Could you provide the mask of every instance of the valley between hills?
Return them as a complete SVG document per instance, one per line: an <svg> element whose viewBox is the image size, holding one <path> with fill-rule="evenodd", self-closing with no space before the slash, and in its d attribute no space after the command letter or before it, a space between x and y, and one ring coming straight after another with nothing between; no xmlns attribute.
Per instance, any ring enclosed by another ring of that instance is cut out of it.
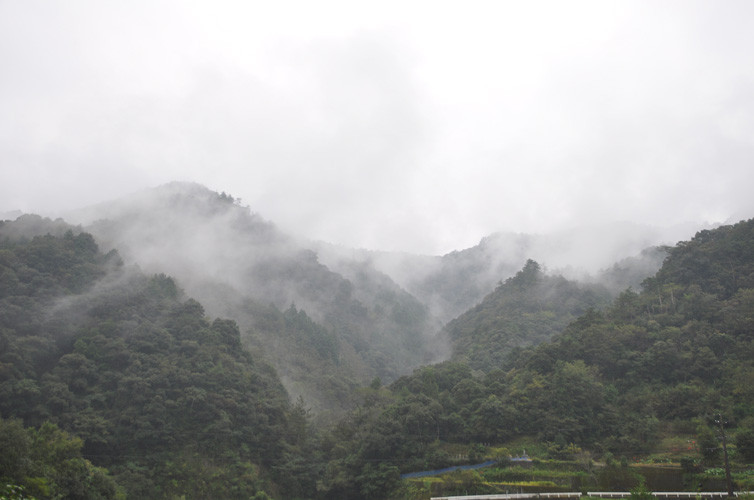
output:
<svg viewBox="0 0 754 500"><path fill-rule="evenodd" d="M492 234L473 247L437 257L347 248L288 235L231 196L195 184L173 183L54 219L28 214L0 223L0 437L4 454L0 469L7 498L157 498L416 499L462 493L536 492L634 488L658 480L649 466L672 465L674 489L720 488L724 467L720 433L727 435L726 449L736 488L751 491L754 480L754 225L753 219L685 234L631 225L554 235ZM406 473L491 461L484 469L413 478ZM525 449L533 464L524 470L510 462Z"/></svg>

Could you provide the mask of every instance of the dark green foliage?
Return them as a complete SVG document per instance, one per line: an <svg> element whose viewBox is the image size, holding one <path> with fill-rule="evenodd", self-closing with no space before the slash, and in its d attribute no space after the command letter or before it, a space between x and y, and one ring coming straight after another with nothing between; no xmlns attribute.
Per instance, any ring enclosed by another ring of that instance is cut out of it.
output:
<svg viewBox="0 0 754 500"><path fill-rule="evenodd" d="M110 266L111 259L99 253L90 235L66 233L63 237L43 236L26 241L7 241L0 245L0 281L5 292L0 298L0 414L5 417L21 417L27 425L43 425L27 447L22 433L10 434L14 449L30 449L32 460L35 450L49 441L62 442L48 420L83 439L70 441L93 463L108 467L129 493L138 498L160 498L192 494L207 498L249 498L263 491L276 465L297 452L304 438L288 425L293 410L274 370L242 349L239 329L233 321L218 319L209 322L200 303L184 297L171 278L164 275L146 277L135 271ZM43 454L58 463L62 473L48 481L72 498L85 498L100 486L84 486L74 479L87 471L84 461L70 462L55 449L45 448ZM28 472L11 470L26 462L23 457L7 455L3 466L13 478L30 476Z"/></svg>
<svg viewBox="0 0 754 500"><path fill-rule="evenodd" d="M316 319L298 305L283 309L240 298L244 331L234 321L208 318L201 303L186 297L172 278L162 274L149 277L121 265L116 254L102 255L88 234L63 231L59 236L2 237L10 226L0 226L0 416L6 418L0 426L2 476L32 495L44 497L53 487L71 497L109 498L117 493L116 481L134 498L196 497L213 498L398 498L407 491L399 473L485 460L494 446L525 438L541 442L540 455L584 461L584 481L602 481L585 449L630 456L651 452L660 438L676 431L695 436L697 460L716 465L720 462L719 438L702 417L722 412L739 426L730 429L733 461L752 463L754 380L753 289L754 225L748 222L701 234L671 250L663 268L641 291L625 290L606 308L600 291L544 274L532 260L475 309L447 326L456 349L456 360L420 368L386 386L399 364L385 357L397 346L405 346L412 358L423 349L419 340L426 310L396 292L373 282L370 274L357 286L323 269L311 254L280 263L289 276L319 276L333 309ZM314 388L318 399L354 409L344 414L321 412L319 424L333 424L319 434L313 431L306 396ZM264 361L263 355L277 362L288 356L287 371L280 372L303 397L291 406L276 372ZM480 473L458 473L456 487L484 493ZM628 469L608 460L611 473L628 486L637 484ZM370 336L362 321L389 331L398 325L411 334ZM34 469L45 460L54 460L53 468Z"/></svg>
<svg viewBox="0 0 754 500"><path fill-rule="evenodd" d="M436 462L442 443L504 443L527 436L549 443L547 453L557 457L575 454L580 446L634 455L652 452L661 434L675 427L695 433L698 452L707 464L717 464L721 457L718 437L708 425L696 426L701 417L721 410L742 422L735 434L738 461L749 461L754 371L754 340L749 326L754 294L750 288L730 287L730 278L716 278L713 273L719 268L717 244L728 269L735 269L736 284L748 283L754 270L746 266L754 252L754 224L746 223L712 234L702 233L702 242L693 241L670 253L666 265L641 293L626 290L604 311L587 308L548 343L512 350L509 339L497 333L521 327L520 317L547 308L564 313L585 290L558 278L546 278L532 261L480 305L448 326L464 355L461 363L446 363L422 368L388 386L389 392L374 386L367 404L341 423L340 432L333 436L340 454L328 464L328 485L355 497L362 486L355 480L370 463L390 464L405 472L449 466L448 456ZM612 480L625 472L625 488L637 484L634 475L613 463ZM684 263L697 264L704 260L708 274L698 277ZM542 290L553 290L551 302L542 301ZM646 498L646 490L636 489L637 498ZM390 490L383 484L383 497L390 497ZM531 331L548 331L541 326ZM486 368L486 373L471 368Z"/></svg>
<svg viewBox="0 0 754 500"><path fill-rule="evenodd" d="M739 458L749 464L754 464L754 418L750 417L740 425L735 437L736 452Z"/></svg>
<svg viewBox="0 0 754 500"><path fill-rule="evenodd" d="M288 310L285 329L303 331L319 357L337 359L342 373L348 378L365 384L375 376L391 380L408 367L418 366L431 349L423 341L432 325L428 310L415 299L381 276L375 276L364 268L348 269L350 279L332 271L318 261L316 254L308 250L267 260L250 271L255 284L268 286L270 292L277 290L277 294L267 297L276 305L294 300L305 317L310 313L317 316L316 325L297 321ZM316 369L317 377L325 377L329 370ZM267 350L275 351L275 345L263 341ZM287 369L286 363L275 363L281 369ZM261 339L268 339L271 335L265 334Z"/></svg>
<svg viewBox="0 0 754 500"><path fill-rule="evenodd" d="M697 429L696 435L697 441L697 446L701 455L704 459L705 465L709 466L718 464L722 455L722 448L719 442L716 432L708 426L703 424L700 424Z"/></svg>
<svg viewBox="0 0 754 500"><path fill-rule="evenodd" d="M465 361L473 368L487 371L497 368L508 368L509 355L517 348L535 345L550 339L587 310L604 306L609 300L608 292L599 286L578 284L560 277L545 276L536 262L529 260L521 271L501 284L478 305L449 323L442 332L449 337L452 345L454 360Z"/></svg>
<svg viewBox="0 0 754 500"><path fill-rule="evenodd" d="M754 254L751 250L754 245L754 219L737 223L737 224L699 232L692 240L680 243L670 250L670 254L661 269L654 278L647 280L645 287L650 290L655 290L663 284L672 283L686 287L697 285L701 294L710 294L720 300L728 299L741 289L754 289Z"/></svg>
<svg viewBox="0 0 754 500"><path fill-rule="evenodd" d="M303 396L318 418L326 420L352 406L352 398L347 393L377 377L389 381L431 359L437 359L434 346L424 340L438 329L426 307L399 287L389 278L367 265L353 264L336 270L322 263L317 253L279 231L274 225L239 205L230 194L214 192L197 184L173 183L142 193L136 203L131 200L99 207L96 222L87 228L103 246L117 248L128 262L170 274L186 288L188 294L203 304L209 315L232 319L239 325L244 345L263 355L275 367L292 397ZM291 304L296 304L295 311L287 312Z"/></svg>
<svg viewBox="0 0 754 500"><path fill-rule="evenodd" d="M647 488L643 480L638 485L630 491L630 500L652 500L656 498Z"/></svg>
<svg viewBox="0 0 754 500"><path fill-rule="evenodd" d="M340 414L338 409L351 406L353 392L359 384L353 379L352 351L343 345L332 332L312 320L308 314L292 304L287 310L281 311L274 305L263 306L252 301L247 301L237 309L242 315L240 319L251 327L245 343L255 352L262 354L273 364L280 367L277 371L283 379L289 381L289 391L294 398L303 397L318 419L331 420L333 413Z"/></svg>

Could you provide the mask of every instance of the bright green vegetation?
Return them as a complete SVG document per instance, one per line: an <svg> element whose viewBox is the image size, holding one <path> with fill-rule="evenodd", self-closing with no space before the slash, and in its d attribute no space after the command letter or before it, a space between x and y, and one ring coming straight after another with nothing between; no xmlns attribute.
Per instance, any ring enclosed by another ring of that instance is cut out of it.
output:
<svg viewBox="0 0 754 500"><path fill-rule="evenodd" d="M20 482L25 486L4 484L0 490L0 498L76 498L87 499L110 498L121 498L123 495L105 469L95 466L81 457L82 440L71 436L53 424L47 422L38 429L25 429L19 420L0 420L0 447L3 451L0 460L0 468L4 473L4 478Z"/></svg>
<svg viewBox="0 0 754 500"><path fill-rule="evenodd" d="M326 295L306 302L329 302L329 313L317 318L300 304L283 309L241 296L232 305L246 311L239 322L213 318L168 275L144 273L123 264L117 252L101 253L92 235L70 231L26 239L10 222L0 226L0 479L39 498L307 498L372 499L427 498L433 494L638 488L643 475L650 490L663 465L672 464L682 488L724 489L723 461L715 415L724 415L734 480L739 488L751 488L754 456L754 220L701 233L671 249L661 271L644 282L643 291L626 290L610 304L599 289L544 275L533 261L446 329L454 349L450 361L418 368L412 374L391 380L395 365L379 372L380 358L401 347L422 353L419 331L426 311L381 285L368 292L326 272L314 260L286 272L320 276ZM319 392L318 401L337 401L342 407L314 421L302 399L292 403L282 378ZM402 481L399 474L488 460L499 460L497 467ZM530 469L510 465L507 458L525 449L535 460ZM401 323L413 332L380 338L374 325L391 332ZM357 387L353 373L375 374L369 385ZM286 372L273 370L290 351ZM230 297L232 289L216 287L217 297ZM369 330L357 324L360 315L371 319ZM380 348L370 353L370 335Z"/></svg>

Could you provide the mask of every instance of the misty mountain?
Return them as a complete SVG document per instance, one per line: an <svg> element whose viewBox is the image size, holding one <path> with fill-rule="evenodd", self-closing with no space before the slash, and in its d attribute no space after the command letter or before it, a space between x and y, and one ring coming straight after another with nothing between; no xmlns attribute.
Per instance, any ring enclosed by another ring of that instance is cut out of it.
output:
<svg viewBox="0 0 754 500"><path fill-rule="evenodd" d="M133 266L125 266L115 251L103 254L89 233L34 236L33 218L15 223L0 223L0 418L22 419L25 426L40 427L40 432L31 431L33 446L45 449L40 456L27 452L23 440L8 439L8 428L0 419L0 440L5 458L0 468L0 477L25 484L35 498L121 498L105 470L92 470L92 465L71 452L78 451L101 467L107 467L131 498L161 498L194 495L204 498L252 498L267 482L258 471L279 466L300 435L301 413L291 403L275 371L264 360L242 348L240 330L232 320L208 318L200 303L186 296L173 279L162 274L147 276ZM11 469L6 466L24 452L30 456ZM52 463L43 467L33 465L42 458ZM80 437L65 436L58 428Z"/></svg>
<svg viewBox="0 0 754 500"><path fill-rule="evenodd" d="M535 261L529 260L523 268L512 277L502 282L476 306L448 323L442 332L451 340L452 360L465 362L471 368L486 371L505 368L509 361L509 355L519 349L547 341L562 331L575 319L590 309L599 309L609 305L611 297L607 289L601 285L576 283L561 276L546 275Z"/></svg>
<svg viewBox="0 0 754 500"><path fill-rule="evenodd" d="M367 409L354 410L338 430L339 454L330 460L323 483L341 488L339 498L358 498L365 484L399 492L401 484L369 474L376 461L404 472L442 468L454 463L447 452L468 443L483 443L495 452L528 443L527 450L539 447L537 457L567 459L570 467L585 453L601 453L606 461L623 454L672 461L680 457L706 473L686 476L685 488L698 488L712 467L721 472L715 478L722 479L723 454L711 415L727 416L728 452L737 487L743 491L749 484L748 472L754 459L754 288L754 219L704 232L671 248L661 269L646 282L642 292L627 290L601 311L589 309L546 342L520 349L509 365L499 364L482 373L471 368L488 349L504 345L506 338L492 339L499 327L512 327L519 318L542 312L564 313L591 291L562 277L546 275L533 260L499 287L478 307L447 325L463 338L483 344L468 357L426 366L371 394ZM522 481L519 467L500 468L475 480L464 478L461 488L450 474L438 478L423 490L428 495L453 495L473 490L475 494L504 493L511 483L506 481L490 487L508 471L510 480ZM622 475L629 467L615 465L596 468L589 462L577 484L598 487L608 475ZM382 498L410 498L385 492ZM566 480L561 487L574 488L574 483Z"/></svg>
<svg viewBox="0 0 754 500"><path fill-rule="evenodd" d="M561 269L566 276L605 282L614 294L630 286L635 287L660 266L660 252L638 253L664 237L658 231L630 224L547 236L499 233L483 238L477 246L438 257L348 249L325 244L302 242L283 232L224 192L219 194L197 184L173 183L70 214L66 218L83 226L106 249L117 248L125 261L139 264L146 272L173 275L190 295L201 301L210 314L236 319L248 345L263 352L275 366L293 397L304 395L315 410L346 406L349 390L376 377L389 381L421 364L448 357L446 337L436 335L442 325L480 303L502 281L514 275L531 257L549 269ZM585 272L601 266L613 265L599 275L589 276ZM542 332L531 332L537 338L522 343L539 342ZM318 337L328 348L311 341ZM294 321L301 314L306 321Z"/></svg>
<svg viewBox="0 0 754 500"><path fill-rule="evenodd" d="M68 440L80 473L68 475L48 466L44 485L28 472L7 477L33 488L40 484L63 497L69 486L95 476L105 499L115 496L115 482L140 499L198 493L201 497L246 498L268 490L277 498L365 498L403 498L399 473L447 466L455 462L446 450L507 446L524 438L537 440L540 453L563 458L575 447L619 454L652 453L659 442L705 435L704 416L718 410L734 418L737 461L750 463L747 436L754 436L752 409L752 312L754 308L754 220L704 231L673 247L654 247L605 269L613 284L637 281L663 258L661 269L640 283L641 291L623 290L611 303L606 285L573 281L530 260L473 307L446 325L441 336L410 335L413 327L432 325L427 308L357 251L331 266L321 263L319 253L287 236L225 195L192 185L170 185L140 196L151 209L143 214L131 200L102 212L112 218L86 223L114 239L128 233L123 257L111 246L100 248L92 235L66 223L29 215L0 227L0 429L7 435L48 436L34 441L36 446ZM426 347L444 336L452 342L452 360L424 366L385 385L368 377L385 376L410 357L397 349L432 355ZM144 266L171 266L208 300L206 308L182 290L179 281L162 274L144 274ZM311 432L306 406L319 412L319 435ZM228 311L231 319L212 319L209 310ZM714 454L700 446L702 459L714 465ZM200 258L215 259L196 271L191 268ZM306 396L304 404L291 404L290 394ZM3 442L17 455L23 442ZM223 276L223 269L235 269L239 277ZM161 255L162 244L174 254Z"/></svg>
<svg viewBox="0 0 754 500"><path fill-rule="evenodd" d="M2 240L19 241L29 240L36 236L42 236L49 235L59 237L70 231L74 234L80 233L81 229L72 225L61 219L53 220L34 214L19 214L11 219L6 219L0 218L0 223L7 221L9 222L2 225Z"/></svg>
<svg viewBox="0 0 754 500"><path fill-rule="evenodd" d="M377 376L388 382L420 365L449 357L448 336L438 334L443 324L478 305L503 281L513 276L530 259L539 259L545 269L554 269L566 276L603 284L614 294L630 286L636 288L660 266L663 252L646 250L650 243L671 237L640 226L626 225L545 236L499 233L483 238L477 246L438 257L349 249L326 244L299 241L242 205L229 194L214 192L198 184L173 183L68 214L65 219L80 224L106 250L116 249L126 262L138 264L146 273L164 273L175 277L188 294L202 302L210 315L233 318L239 324L245 344L273 363L292 397L303 395L315 411L348 407L351 390ZM38 233L60 234L66 224L35 218L24 223ZM541 341L552 333L549 326L542 331L528 330L529 339L519 336L514 344L527 345ZM597 273L599 266L610 266Z"/></svg>
<svg viewBox="0 0 754 500"><path fill-rule="evenodd" d="M587 282L593 282L605 286L614 297L629 288L637 291L641 289L645 280L653 275L660 269L670 250L669 246L653 246L643 250L637 255L622 259L611 266L602 270L591 279L587 278Z"/></svg>
<svg viewBox="0 0 754 500"><path fill-rule="evenodd" d="M210 314L235 319L244 333L244 341L265 353L280 373L293 397L302 395L316 408L336 408L345 403L340 398L351 389L376 377L391 380L414 367L438 358L431 338L439 326L422 303L403 290L388 277L371 268L355 263L339 268L344 274L334 271L320 262L316 253L237 202L231 195L215 192L196 184L174 183L119 200L76 212L67 216L93 234L103 249L117 248L125 262L135 263L148 273L165 273L175 277L188 294L202 302ZM334 380L342 390L323 387L323 380ZM311 335L319 339L329 347L316 346Z"/></svg>
<svg viewBox="0 0 754 500"><path fill-rule="evenodd" d="M495 289L498 282L514 275L531 258L551 273L557 273L569 279L602 284L615 295L629 287L639 290L641 282L659 269L665 256L662 245L676 243L697 231L697 225L690 224L664 228L658 228L629 223L621 223L601 226L586 226L568 231L544 235L513 233L495 233L484 238L476 246L439 256L429 256L350 249L329 245L320 245L320 259L329 266L337 267L341 261L360 261L389 276L406 290L429 307L433 314L444 323L449 321L481 302L484 297Z"/></svg>

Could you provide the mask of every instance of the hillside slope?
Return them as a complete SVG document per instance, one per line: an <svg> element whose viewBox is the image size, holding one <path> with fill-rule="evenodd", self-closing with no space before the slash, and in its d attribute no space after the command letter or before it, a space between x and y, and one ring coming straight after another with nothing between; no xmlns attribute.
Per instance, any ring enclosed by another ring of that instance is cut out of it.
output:
<svg viewBox="0 0 754 500"><path fill-rule="evenodd" d="M346 498L359 498L359 491L381 491L374 498L400 497L397 473L440 468L456 463L446 450L503 448L529 442L540 458L588 458L590 453L641 456L660 451L663 442L686 443L676 455L695 467L721 467L721 448L713 427L716 414L728 420L729 451L745 488L754 455L754 234L754 220L699 233L691 240L674 246L660 271L645 283L644 291L625 290L605 311L588 310L549 341L517 351L507 366L481 373L468 366L473 359L426 366L384 388L376 387L364 397L364 406L343 421L337 430L339 455L329 460L325 482ZM473 337L488 340L485 349L505 348L505 342L494 344L495 322L478 322ZM537 280L538 269L532 262L512 280L524 285ZM483 492L491 486L468 479L461 488ZM488 301L492 319L497 305L504 317L508 303ZM591 458L586 463L584 480L594 481ZM495 293L516 298L505 284Z"/></svg>
<svg viewBox="0 0 754 500"><path fill-rule="evenodd" d="M550 274L559 274L568 279L605 285L612 294L616 295L628 287L638 289L642 280L654 274L660 267L665 256L664 245L671 245L695 232L698 226L690 224L665 228L658 228L627 223L598 226L588 226L551 234L495 233L483 238L477 245L440 256L430 256L348 249L320 244L318 248L323 262L335 269L340 261L358 261L388 275L397 283L427 306L435 317L446 323L480 303L485 296L493 291L499 282L513 276L530 260L536 261Z"/></svg>
<svg viewBox="0 0 754 500"><path fill-rule="evenodd" d="M289 403L288 396L271 366L241 348L240 332L234 321L208 318L199 302L186 297L172 279L163 274L150 276L123 264L116 252L101 253L91 235L69 231L58 237L49 235L26 238L14 230L14 223L1 223L0 228L0 417L21 418L27 427L51 423L83 439L82 456L108 469L133 498L163 498L183 495L225 498L248 498L270 486L269 475L304 437L295 427L302 425L300 412ZM40 483L22 477L18 480L40 488Z"/></svg>
<svg viewBox="0 0 754 500"><path fill-rule="evenodd" d="M515 350L545 342L561 331L571 322L589 309L599 309L608 304L611 297L606 288L596 285L579 284L559 276L546 276L535 261L529 260L520 272L503 282L479 304L447 324L442 333L450 339L452 351L451 360L465 362L472 368L487 371L503 368L510 365L508 357Z"/></svg>
<svg viewBox="0 0 754 500"><path fill-rule="evenodd" d="M368 268L351 268L348 278L321 263L316 253L239 204L230 195L216 193L196 184L173 183L82 212L75 216L104 248L117 248L126 262L138 264L145 271L173 275L188 293L203 303L210 314L231 318L239 323L244 341L263 351L277 368L293 397L303 396L315 410L349 406L344 394L358 385L367 383L375 377L391 380L419 365L436 359L432 339L439 326L423 305L384 275ZM284 319L282 313L290 308L307 317L303 323ZM327 343L327 347L316 348L312 335ZM317 326L301 326L313 321ZM326 380L331 380L334 386L327 387Z"/></svg>

